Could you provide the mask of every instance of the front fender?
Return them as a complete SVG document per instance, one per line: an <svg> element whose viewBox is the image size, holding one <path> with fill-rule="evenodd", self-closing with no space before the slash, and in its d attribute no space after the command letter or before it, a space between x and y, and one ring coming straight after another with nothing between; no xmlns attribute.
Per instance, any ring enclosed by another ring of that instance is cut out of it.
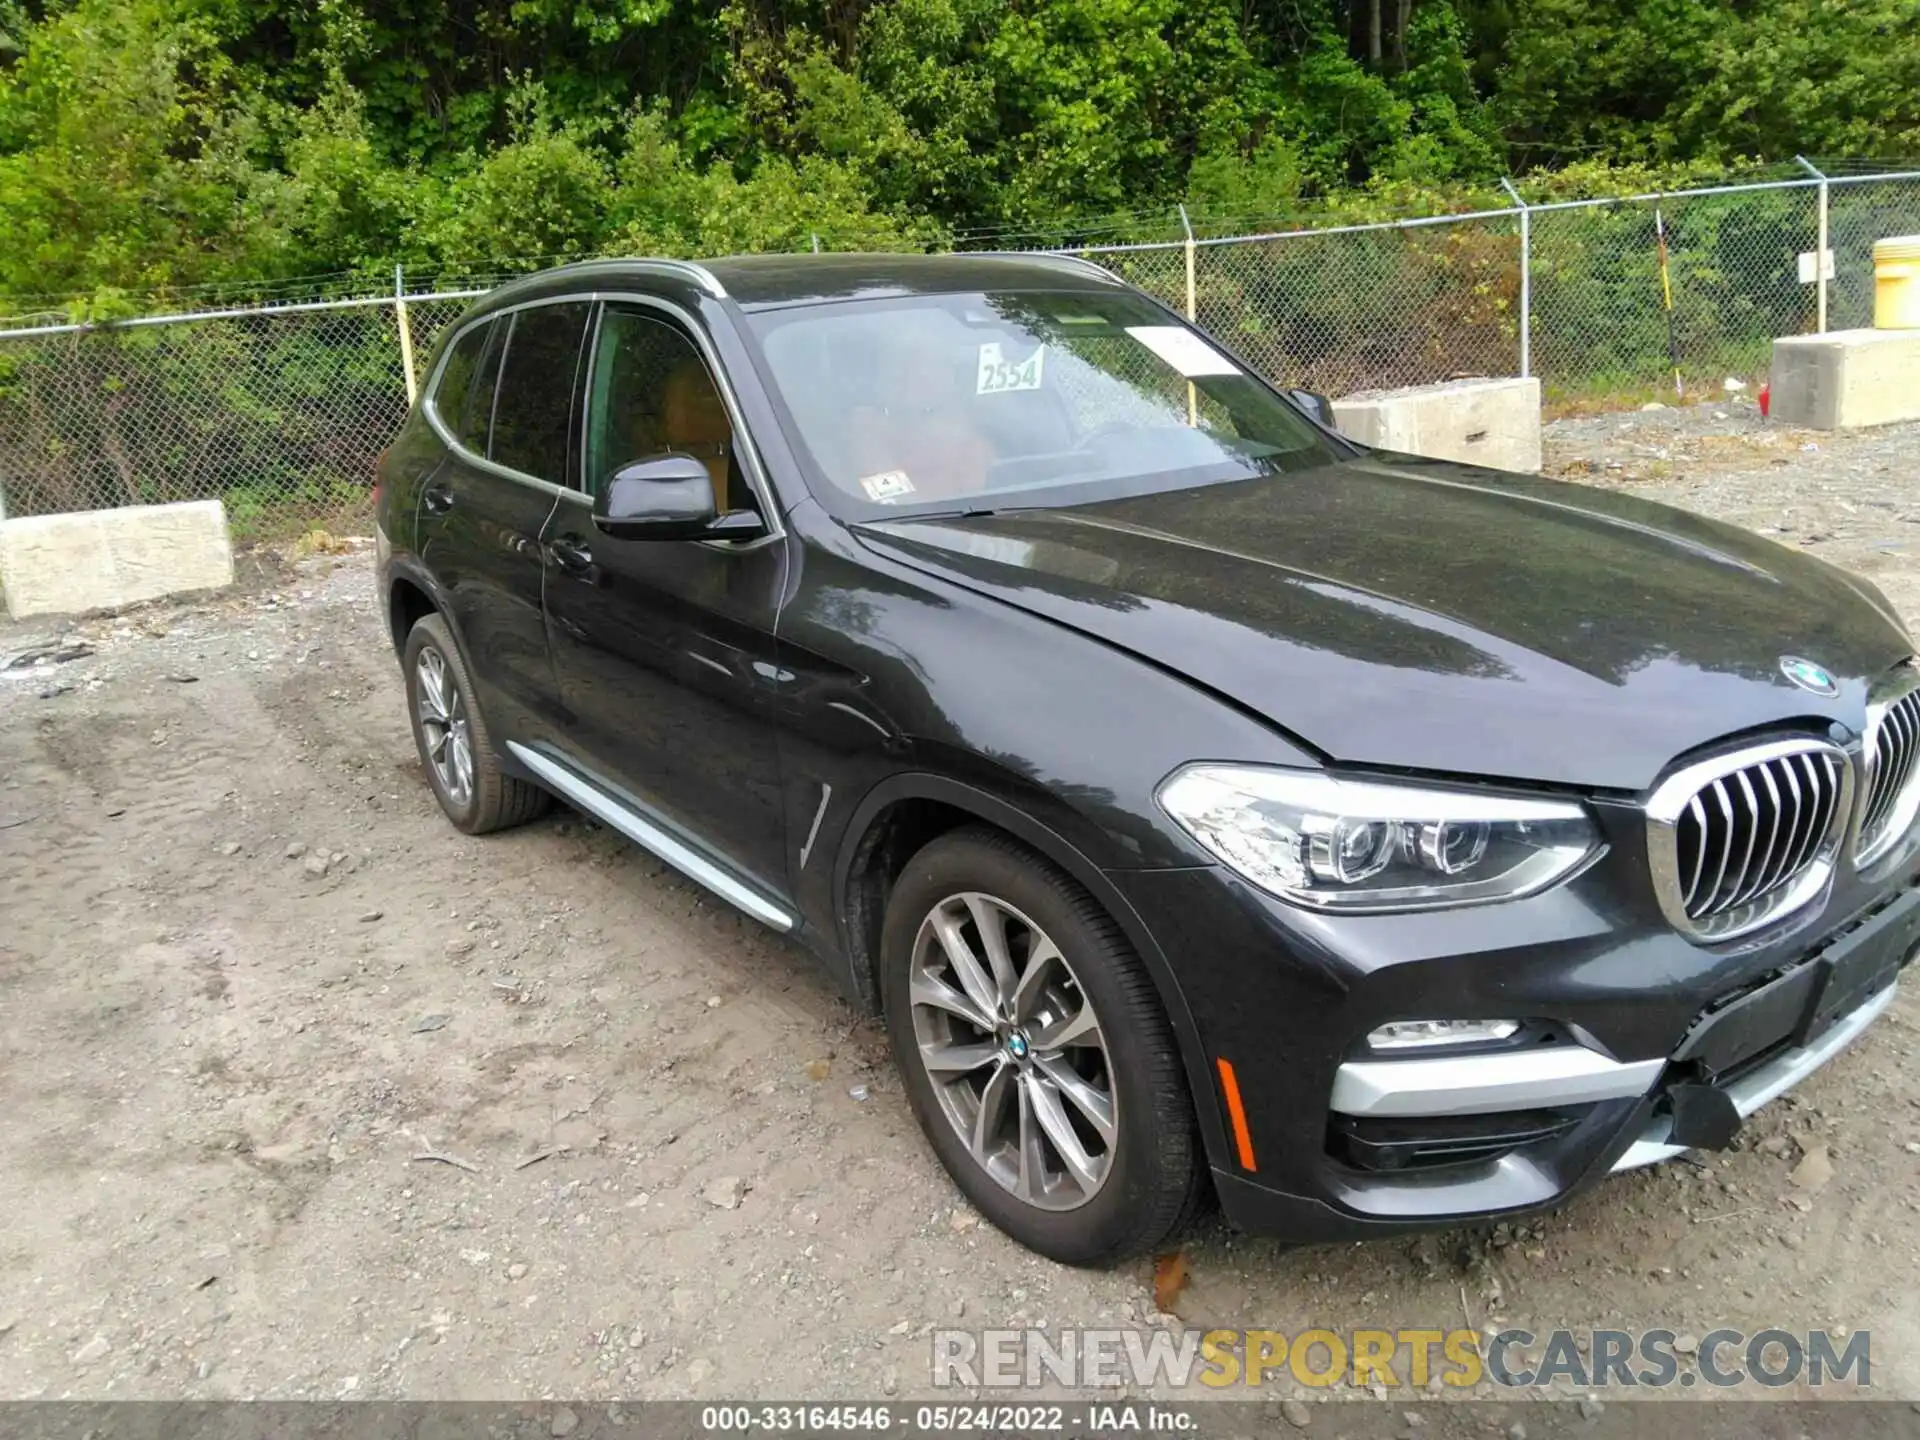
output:
<svg viewBox="0 0 1920 1440"><path fill-rule="evenodd" d="M838 952L850 966L849 989L875 1012L879 1006L877 960L859 929L866 919L853 882L868 842L887 811L905 801L931 801L960 810L1015 837L1079 884L1118 924L1147 969L1179 1046L1206 1152L1213 1164L1225 1164L1231 1153L1209 1061L1175 969L1142 918L1101 867L1063 833L1036 816L1032 806L940 774L913 770L892 775L869 790L854 810L837 853L833 873L838 927Z"/></svg>

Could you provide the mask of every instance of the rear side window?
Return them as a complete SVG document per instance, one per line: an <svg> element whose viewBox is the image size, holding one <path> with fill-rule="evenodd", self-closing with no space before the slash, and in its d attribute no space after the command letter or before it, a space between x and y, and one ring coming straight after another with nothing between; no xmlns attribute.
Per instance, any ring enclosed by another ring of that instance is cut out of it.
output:
<svg viewBox="0 0 1920 1440"><path fill-rule="evenodd" d="M454 342L440 371L430 402L437 415L450 431L465 440L465 422L475 374L479 367L482 355L494 325L482 324L466 332ZM480 430L484 436L484 417Z"/></svg>
<svg viewBox="0 0 1920 1440"><path fill-rule="evenodd" d="M474 454L485 455L488 450L488 434L495 402L497 382L506 341L511 327L511 321L497 319L485 328L485 347L478 360L463 422L453 431L461 444Z"/></svg>
<svg viewBox="0 0 1920 1440"><path fill-rule="evenodd" d="M571 302L516 311L506 343L494 405L489 458L498 464L555 484L565 484L573 386L591 303Z"/></svg>

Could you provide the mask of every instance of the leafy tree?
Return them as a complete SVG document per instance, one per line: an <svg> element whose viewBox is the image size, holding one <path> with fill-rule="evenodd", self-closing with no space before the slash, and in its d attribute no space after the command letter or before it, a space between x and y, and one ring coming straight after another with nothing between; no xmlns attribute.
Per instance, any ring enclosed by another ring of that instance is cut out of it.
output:
<svg viewBox="0 0 1920 1440"><path fill-rule="evenodd" d="M261 0L0 0L0 290L17 309L35 296L123 292L414 265L489 272L613 248L689 252L776 247L940 244L954 234L1008 227L1126 226L1184 200L1203 224L1331 207L1359 217L1413 204L1477 204L1505 170L1542 170L1537 185L1569 194L1598 184L1594 162L1660 167L1645 182L1739 159L1813 153L1894 157L1920 152L1920 10L1909 0L1171 0Z"/></svg>

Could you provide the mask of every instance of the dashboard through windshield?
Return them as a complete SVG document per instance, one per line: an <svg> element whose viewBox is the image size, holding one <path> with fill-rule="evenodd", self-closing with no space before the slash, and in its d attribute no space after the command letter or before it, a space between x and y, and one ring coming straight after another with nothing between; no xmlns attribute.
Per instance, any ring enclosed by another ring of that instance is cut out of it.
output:
<svg viewBox="0 0 1920 1440"><path fill-rule="evenodd" d="M770 377L814 472L809 478L824 506L845 519L876 519L931 512L1057 506L1250 478L1327 464L1344 453L1294 408L1201 335L1137 294L1021 291L864 300L760 312L748 317Z"/></svg>

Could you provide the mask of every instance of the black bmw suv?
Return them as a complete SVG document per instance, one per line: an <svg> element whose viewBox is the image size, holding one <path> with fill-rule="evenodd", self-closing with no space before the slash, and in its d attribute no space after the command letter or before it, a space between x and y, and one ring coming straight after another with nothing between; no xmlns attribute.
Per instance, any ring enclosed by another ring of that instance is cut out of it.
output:
<svg viewBox="0 0 1920 1440"><path fill-rule="evenodd" d="M849 996L883 1013L913 1109L956 1184L999 1227L1049 1257L1091 1264L1158 1246L1212 1193L1241 1226L1298 1238L1366 1235L1551 1206L1616 1171L1731 1140L1743 1117L1833 1057L1885 1010L1919 942L1920 681L1908 632L1871 584L1740 530L1625 496L1358 447L1167 308L1094 266L1064 258L773 256L712 262L604 261L539 274L490 293L449 330L379 478L379 582L423 763L448 818L469 833L525 822L558 795L820 955Z"/></svg>

